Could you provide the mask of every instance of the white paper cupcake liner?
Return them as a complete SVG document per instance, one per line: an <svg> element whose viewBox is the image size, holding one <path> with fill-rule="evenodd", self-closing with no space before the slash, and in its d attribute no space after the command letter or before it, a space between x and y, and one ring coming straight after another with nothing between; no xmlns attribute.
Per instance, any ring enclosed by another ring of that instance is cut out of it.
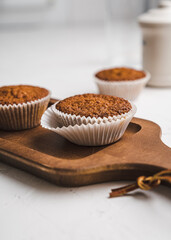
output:
<svg viewBox="0 0 171 240"><path fill-rule="evenodd" d="M46 109L49 101L50 99L50 91L49 94L45 97L41 99L21 104L5 105L0 104L0 129L7 130L20 130L32 128L40 124L40 120L42 115Z"/></svg>
<svg viewBox="0 0 171 240"><path fill-rule="evenodd" d="M145 71L146 75L144 78L136 80L130 81L120 81L108 82L110 81L99 80L96 76L95 79L95 83L96 83L99 90L100 94L104 94L109 95L116 96L124 98L128 100L135 100L138 96L149 80L151 76L149 72Z"/></svg>
<svg viewBox="0 0 171 240"><path fill-rule="evenodd" d="M123 118L118 119L110 121L102 122L98 123L96 122L93 124L89 123L86 125L84 124L65 127L66 126L61 126L61 123L57 120L59 120L57 116L54 112L52 108L54 107L52 106L46 110L41 119L41 125L42 127L50 130L62 136L71 142L72 142L79 145L92 146L98 146L105 145L116 142L118 140L122 137L127 127L130 122L136 111L136 107L132 103L132 111L131 111Z"/></svg>
<svg viewBox="0 0 171 240"><path fill-rule="evenodd" d="M104 118L98 117L99 118L92 117L94 118L88 117L82 116L82 117L79 115L75 115L64 113L56 109L56 105L59 101L58 102L53 105L52 104L52 109L55 114L56 114L58 121L61 125L62 126L73 126L77 124L78 125L84 124L87 125L88 123L93 124L98 123L98 124L102 122L104 123L113 121L114 120L125 118L128 115L132 115L132 111L133 113L134 109L132 109L127 113L119 115L106 118L105 116Z"/></svg>

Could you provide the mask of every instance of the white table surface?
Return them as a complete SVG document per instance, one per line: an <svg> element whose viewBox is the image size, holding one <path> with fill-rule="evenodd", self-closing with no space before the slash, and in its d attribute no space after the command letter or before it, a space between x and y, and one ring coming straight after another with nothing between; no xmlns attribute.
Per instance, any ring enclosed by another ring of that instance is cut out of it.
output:
<svg viewBox="0 0 171 240"><path fill-rule="evenodd" d="M73 239L77 240L88 239L102 239L153 240L167 240L171 239L171 192L170 188L162 186L148 192L138 191L129 196L112 199L108 199L108 194L111 188L119 186L127 182L113 182L77 188L68 188L58 187L24 172L4 164L0 162L0 239L4 240L63 239ZM102 28L93 28L67 29L29 29L21 31L21 29L0 31L0 85L25 83L29 84L40 85L50 89L53 97L63 98L74 94L90 92L97 92L96 87L92 80L92 73L106 65L106 55L105 36ZM138 109L136 116L154 121L160 125L162 130L162 140L166 145L171 146L171 89L151 88L147 87L143 91L139 98L135 102Z"/></svg>

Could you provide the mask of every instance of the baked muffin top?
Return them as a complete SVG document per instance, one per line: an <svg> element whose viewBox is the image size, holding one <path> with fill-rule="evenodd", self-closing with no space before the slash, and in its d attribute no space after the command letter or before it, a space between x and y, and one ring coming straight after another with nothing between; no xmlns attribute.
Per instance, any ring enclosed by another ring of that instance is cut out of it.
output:
<svg viewBox="0 0 171 240"><path fill-rule="evenodd" d="M97 94L84 94L82 95L78 95L67 98L61 101L56 105L56 109L64 113L70 114L78 116L78 115L88 117L96 117L94 118L102 117L100 118L107 117L116 115L120 115L129 112L132 108L131 104L126 100L122 98L107 95Z"/></svg>
<svg viewBox="0 0 171 240"><path fill-rule="evenodd" d="M98 79L106 81L128 81L137 80L145 77L146 75L144 71L136 70L135 69L120 67L122 68L115 68L103 70L99 72L95 75Z"/></svg>
<svg viewBox="0 0 171 240"><path fill-rule="evenodd" d="M20 104L36 100L46 97L49 93L50 92L46 89L38 87L26 85L13 85L9 86L6 86L0 87L0 104L4 105L15 104Z"/></svg>

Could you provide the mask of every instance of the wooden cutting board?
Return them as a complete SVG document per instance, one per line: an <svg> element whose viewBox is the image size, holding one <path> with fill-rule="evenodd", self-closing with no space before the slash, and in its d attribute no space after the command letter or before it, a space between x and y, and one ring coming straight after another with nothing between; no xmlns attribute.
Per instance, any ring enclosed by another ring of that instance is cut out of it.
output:
<svg viewBox="0 0 171 240"><path fill-rule="evenodd" d="M0 160L7 163L50 181L58 185L67 186L79 186L116 180L134 180L140 175L149 175L161 170L171 168L171 148L170 148L163 144L160 138L161 134L161 130L159 126L153 122L137 118L133 118L121 140L113 144L100 147L88 147L75 145L55 133L45 129L40 126L29 130L9 132L7 131L0 131ZM50 105L52 104L57 100L51 99Z"/></svg>

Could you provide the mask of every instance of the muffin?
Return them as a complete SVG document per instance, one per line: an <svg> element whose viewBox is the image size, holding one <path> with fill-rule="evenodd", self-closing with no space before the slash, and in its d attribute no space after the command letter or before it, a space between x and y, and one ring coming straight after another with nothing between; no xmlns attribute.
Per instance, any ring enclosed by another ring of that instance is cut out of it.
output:
<svg viewBox="0 0 171 240"><path fill-rule="evenodd" d="M120 139L124 133L128 125L136 111L135 105L126 100L122 98L111 96L99 94L83 94L70 97L56 103L47 110L43 115L41 121L41 125L46 128L55 132L63 136L72 142L80 145L93 146L97 146L109 144L114 142Z"/></svg>
<svg viewBox="0 0 171 240"><path fill-rule="evenodd" d="M106 94L115 96L122 97L129 100L135 100L136 98L140 93L150 78L150 74L146 71L142 71L129 68L122 67L120 68L113 68L100 71L95 74L95 81L101 94Z"/></svg>
<svg viewBox="0 0 171 240"><path fill-rule="evenodd" d="M85 94L81 95L78 95L64 99L65 100L58 102L55 106L54 104L53 109L57 116L59 121L62 125L67 126L72 125L73 127L76 123L78 125L91 123L92 124L96 122L98 123L115 120L122 117L126 114L131 110L131 105L127 100L117 97L99 94Z"/></svg>
<svg viewBox="0 0 171 240"><path fill-rule="evenodd" d="M47 89L39 87L26 85L14 85L10 86L6 86L0 87L0 128L4 130L19 130L32 128L40 124L40 120L42 115L46 109L50 98L50 93Z"/></svg>

